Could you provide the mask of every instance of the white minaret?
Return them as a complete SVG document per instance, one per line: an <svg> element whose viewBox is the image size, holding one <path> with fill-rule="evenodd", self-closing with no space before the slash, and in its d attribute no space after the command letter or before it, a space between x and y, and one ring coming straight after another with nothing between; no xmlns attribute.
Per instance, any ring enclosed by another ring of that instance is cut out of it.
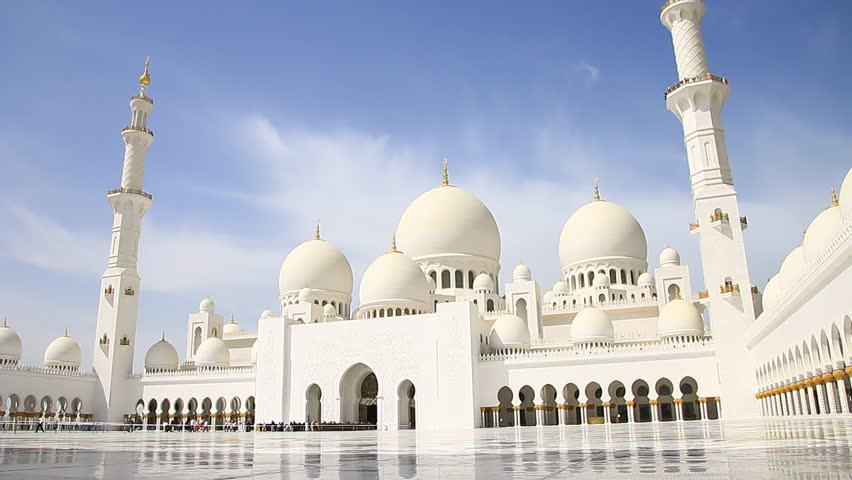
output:
<svg viewBox="0 0 852 480"><path fill-rule="evenodd" d="M152 196L142 191L146 151L153 141L153 132L147 128L147 118L153 107L153 100L145 95L150 79L147 60L144 72L139 78L140 93L130 98L132 114L131 124L123 129L121 135L126 146L120 187L109 191L107 197L114 214L107 268L102 277L97 323L97 340L93 360L93 368L98 377L102 395L97 398L104 403L94 411L105 412L102 421L119 421L132 410L132 399L124 397L136 393L128 392L125 383L132 372L140 285L140 279L137 269L137 258L142 218L152 203Z"/></svg>
<svg viewBox="0 0 852 480"><path fill-rule="evenodd" d="M757 387L753 377L744 366L751 354L745 345L745 330L755 318L751 287L743 236L746 220L741 218L727 152L721 112L730 90L727 79L709 73L700 24L705 12L703 0L670 0L662 8L661 21L671 32L680 81L666 90L666 105L682 122L694 200L695 222L690 225L691 231L699 237L705 287L708 291L703 295L709 308L711 325L717 348L717 355L722 387L722 411L726 417L758 416L759 412L754 396Z"/></svg>

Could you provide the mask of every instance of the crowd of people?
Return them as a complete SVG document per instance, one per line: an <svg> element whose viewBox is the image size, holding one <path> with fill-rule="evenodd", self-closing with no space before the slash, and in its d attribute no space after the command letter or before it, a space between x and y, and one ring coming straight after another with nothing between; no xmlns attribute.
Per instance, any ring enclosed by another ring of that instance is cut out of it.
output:
<svg viewBox="0 0 852 480"><path fill-rule="evenodd" d="M273 421L269 423L261 423L257 425L257 431L268 432L278 432L335 431L370 430L375 430L377 425L368 423L336 422L323 423L317 422L301 422L277 423Z"/></svg>

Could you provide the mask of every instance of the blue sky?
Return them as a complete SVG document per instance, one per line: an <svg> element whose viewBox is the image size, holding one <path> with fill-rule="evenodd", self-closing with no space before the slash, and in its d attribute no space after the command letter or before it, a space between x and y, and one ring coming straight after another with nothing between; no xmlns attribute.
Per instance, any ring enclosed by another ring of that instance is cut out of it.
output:
<svg viewBox="0 0 852 480"><path fill-rule="evenodd" d="M311 235L314 217L322 217L324 237L342 249L352 263L356 282L370 261L385 251L402 211L416 196L440 182L440 158L449 156L452 182L473 192L491 208L502 230L504 278L521 259L532 266L534 277L546 290L558 277L557 237L568 215L591 198L591 178L598 175L604 197L628 207L647 231L651 267L664 245L675 246L692 268L693 282L702 285L697 242L686 230L692 214L681 127L664 105L663 90L677 80L669 33L658 21L659 2L626 0L615 2L307 2L303 4L222 2L18 2L5 5L0 31L0 83L4 97L0 120L0 310L24 338L24 362L39 364L45 346L66 327L83 346L85 365L90 365L100 275L105 265L111 217L104 193L119 184L123 147L118 131L129 121L128 103L146 55L152 56L150 95L157 101L149 123L157 135L148 157L145 190L154 194L154 206L145 219L140 264L143 281L136 353L137 362L164 329L183 356L186 317L206 294L214 298L223 314L233 313L245 329L255 329L258 312L276 305L278 268L289 250ZM753 281L762 287L801 238L801 231L826 204L852 162L852 103L845 87L852 76L852 2L828 0L815 9L806 2L709 0L703 29L712 72L730 77L733 92L723 114L735 180L750 226L746 236Z"/></svg>

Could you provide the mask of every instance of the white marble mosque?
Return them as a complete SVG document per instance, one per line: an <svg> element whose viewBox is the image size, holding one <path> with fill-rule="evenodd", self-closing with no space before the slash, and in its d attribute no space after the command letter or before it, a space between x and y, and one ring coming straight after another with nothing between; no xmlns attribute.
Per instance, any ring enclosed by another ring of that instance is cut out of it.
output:
<svg viewBox="0 0 852 480"><path fill-rule="evenodd" d="M587 204L570 213L558 241L561 277L539 280L527 265L512 266L511 281L500 286L501 230L487 206L472 192L452 183L445 163L442 180L419 196L401 215L393 244L362 273L357 305L353 303L353 272L345 255L319 231L288 253L280 269L278 308L259 312L256 331L225 319L212 299L206 297L187 318L185 342L137 337L137 306L144 288L137 270L143 216L154 202L143 186L147 150L155 138L148 121L153 109L148 63L130 102L132 121L120 132L126 146L120 186L106 195L113 214L109 255L99 290L97 319L88 334L96 338L92 368L82 365L80 345L66 333L48 346L41 366L20 365L23 343L9 322L0 327L0 421L81 423L134 421L156 430L198 419L218 427L229 421L247 427L272 421L362 424L381 430L411 429L441 431L540 425L589 425L589 429L648 423L805 416L833 418L850 414L852 351L852 168L836 195L825 192L826 210L816 212L800 246L792 246L777 275L761 288L750 279L746 253L747 218L740 212L722 125L722 110L730 91L728 79L710 73L700 26L706 8L702 0L669 0L659 14L673 41L678 80L665 91L665 105L682 124L695 216L681 220L699 242L704 291L694 289L690 269L673 247L649 254L643 229L626 206L610 202L596 184ZM133 370L135 348L148 348L142 371ZM531 248L549 248L550 240Z"/></svg>

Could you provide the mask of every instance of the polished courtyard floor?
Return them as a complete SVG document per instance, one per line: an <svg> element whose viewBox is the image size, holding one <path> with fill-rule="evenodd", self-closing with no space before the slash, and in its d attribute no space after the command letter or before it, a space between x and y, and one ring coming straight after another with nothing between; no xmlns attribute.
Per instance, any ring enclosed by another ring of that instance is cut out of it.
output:
<svg viewBox="0 0 852 480"><path fill-rule="evenodd" d="M678 422L651 424L505 428L436 433L408 431L395 432L203 433L0 433L0 478L29 479L40 478L169 479L283 479L306 478L351 479L390 478L658 478L779 479L852 478L852 417L811 419L799 418L731 423L709 422Z"/></svg>

